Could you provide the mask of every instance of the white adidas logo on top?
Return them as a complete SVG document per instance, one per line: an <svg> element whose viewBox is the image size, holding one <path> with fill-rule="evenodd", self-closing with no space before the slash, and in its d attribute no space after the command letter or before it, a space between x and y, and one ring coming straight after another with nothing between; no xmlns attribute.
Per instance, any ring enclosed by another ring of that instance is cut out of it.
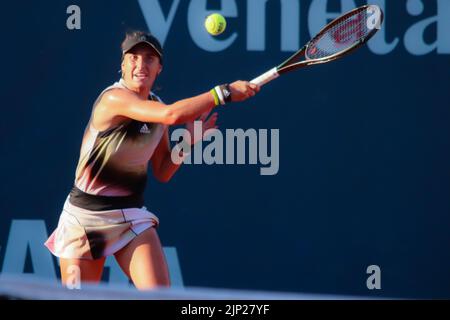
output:
<svg viewBox="0 0 450 320"><path fill-rule="evenodd" d="M150 133L150 129L148 128L147 124L145 124L141 127L140 132L141 133L148 134Z"/></svg>

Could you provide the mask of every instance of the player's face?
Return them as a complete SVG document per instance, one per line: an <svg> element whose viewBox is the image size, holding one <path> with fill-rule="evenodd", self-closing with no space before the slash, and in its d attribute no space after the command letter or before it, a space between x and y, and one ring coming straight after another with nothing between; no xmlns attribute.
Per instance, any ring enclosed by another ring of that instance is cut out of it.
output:
<svg viewBox="0 0 450 320"><path fill-rule="evenodd" d="M155 80L161 69L160 60L154 51L146 44L136 46L125 55L122 64L123 77L128 87L141 90L147 89L150 90Z"/></svg>

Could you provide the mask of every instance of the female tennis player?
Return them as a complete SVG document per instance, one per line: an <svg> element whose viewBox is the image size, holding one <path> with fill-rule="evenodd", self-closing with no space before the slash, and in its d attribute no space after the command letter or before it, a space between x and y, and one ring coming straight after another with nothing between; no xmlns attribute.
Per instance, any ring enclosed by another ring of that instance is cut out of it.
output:
<svg viewBox="0 0 450 320"><path fill-rule="evenodd" d="M186 124L187 129L192 131L192 122L197 119L204 121L203 130L216 128L217 113L207 116L216 106L230 102L244 101L259 92L259 86L245 81L237 81L230 84L220 85L205 93L166 105L150 90L162 69L163 61L163 50L158 40L150 34L138 31L127 34L121 46L123 55L121 66L122 76L120 80L100 93L95 103L83 137L74 185L66 200L56 229L45 243L49 250L60 259L62 284L67 286L75 265L80 272L80 282L99 283L107 255L114 255L121 268L139 290L170 285L168 270L160 241L155 229L159 223L159 219L144 206L143 194L147 178L148 162L156 179L168 182L180 166L172 162L168 130L170 125ZM185 156L182 145L196 143L186 140L175 146L181 157Z"/></svg>

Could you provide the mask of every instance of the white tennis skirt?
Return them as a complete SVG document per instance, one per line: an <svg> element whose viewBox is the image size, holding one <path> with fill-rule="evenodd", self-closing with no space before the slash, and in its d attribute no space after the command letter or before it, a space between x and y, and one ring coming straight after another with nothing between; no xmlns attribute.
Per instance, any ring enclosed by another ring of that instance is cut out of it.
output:
<svg viewBox="0 0 450 320"><path fill-rule="evenodd" d="M138 235L149 228L158 226L159 220L155 215L147 210L146 207L121 209L102 211L93 211L77 207L71 204L68 197L65 202L57 227L44 244L55 256L62 258L91 259L98 259L107 256L112 255L125 246Z"/></svg>

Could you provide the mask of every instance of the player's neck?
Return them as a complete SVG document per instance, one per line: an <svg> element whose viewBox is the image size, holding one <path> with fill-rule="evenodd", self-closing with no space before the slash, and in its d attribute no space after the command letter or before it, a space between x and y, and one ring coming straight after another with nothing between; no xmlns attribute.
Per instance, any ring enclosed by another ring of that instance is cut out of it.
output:
<svg viewBox="0 0 450 320"><path fill-rule="evenodd" d="M150 94L151 88L149 87L142 87L144 86L139 87L135 87L128 85L122 78L121 82L127 89L134 92L140 97L145 100L147 100Z"/></svg>
<svg viewBox="0 0 450 320"><path fill-rule="evenodd" d="M140 88L135 91L139 96L140 97L145 100L147 100L150 94L150 88Z"/></svg>

